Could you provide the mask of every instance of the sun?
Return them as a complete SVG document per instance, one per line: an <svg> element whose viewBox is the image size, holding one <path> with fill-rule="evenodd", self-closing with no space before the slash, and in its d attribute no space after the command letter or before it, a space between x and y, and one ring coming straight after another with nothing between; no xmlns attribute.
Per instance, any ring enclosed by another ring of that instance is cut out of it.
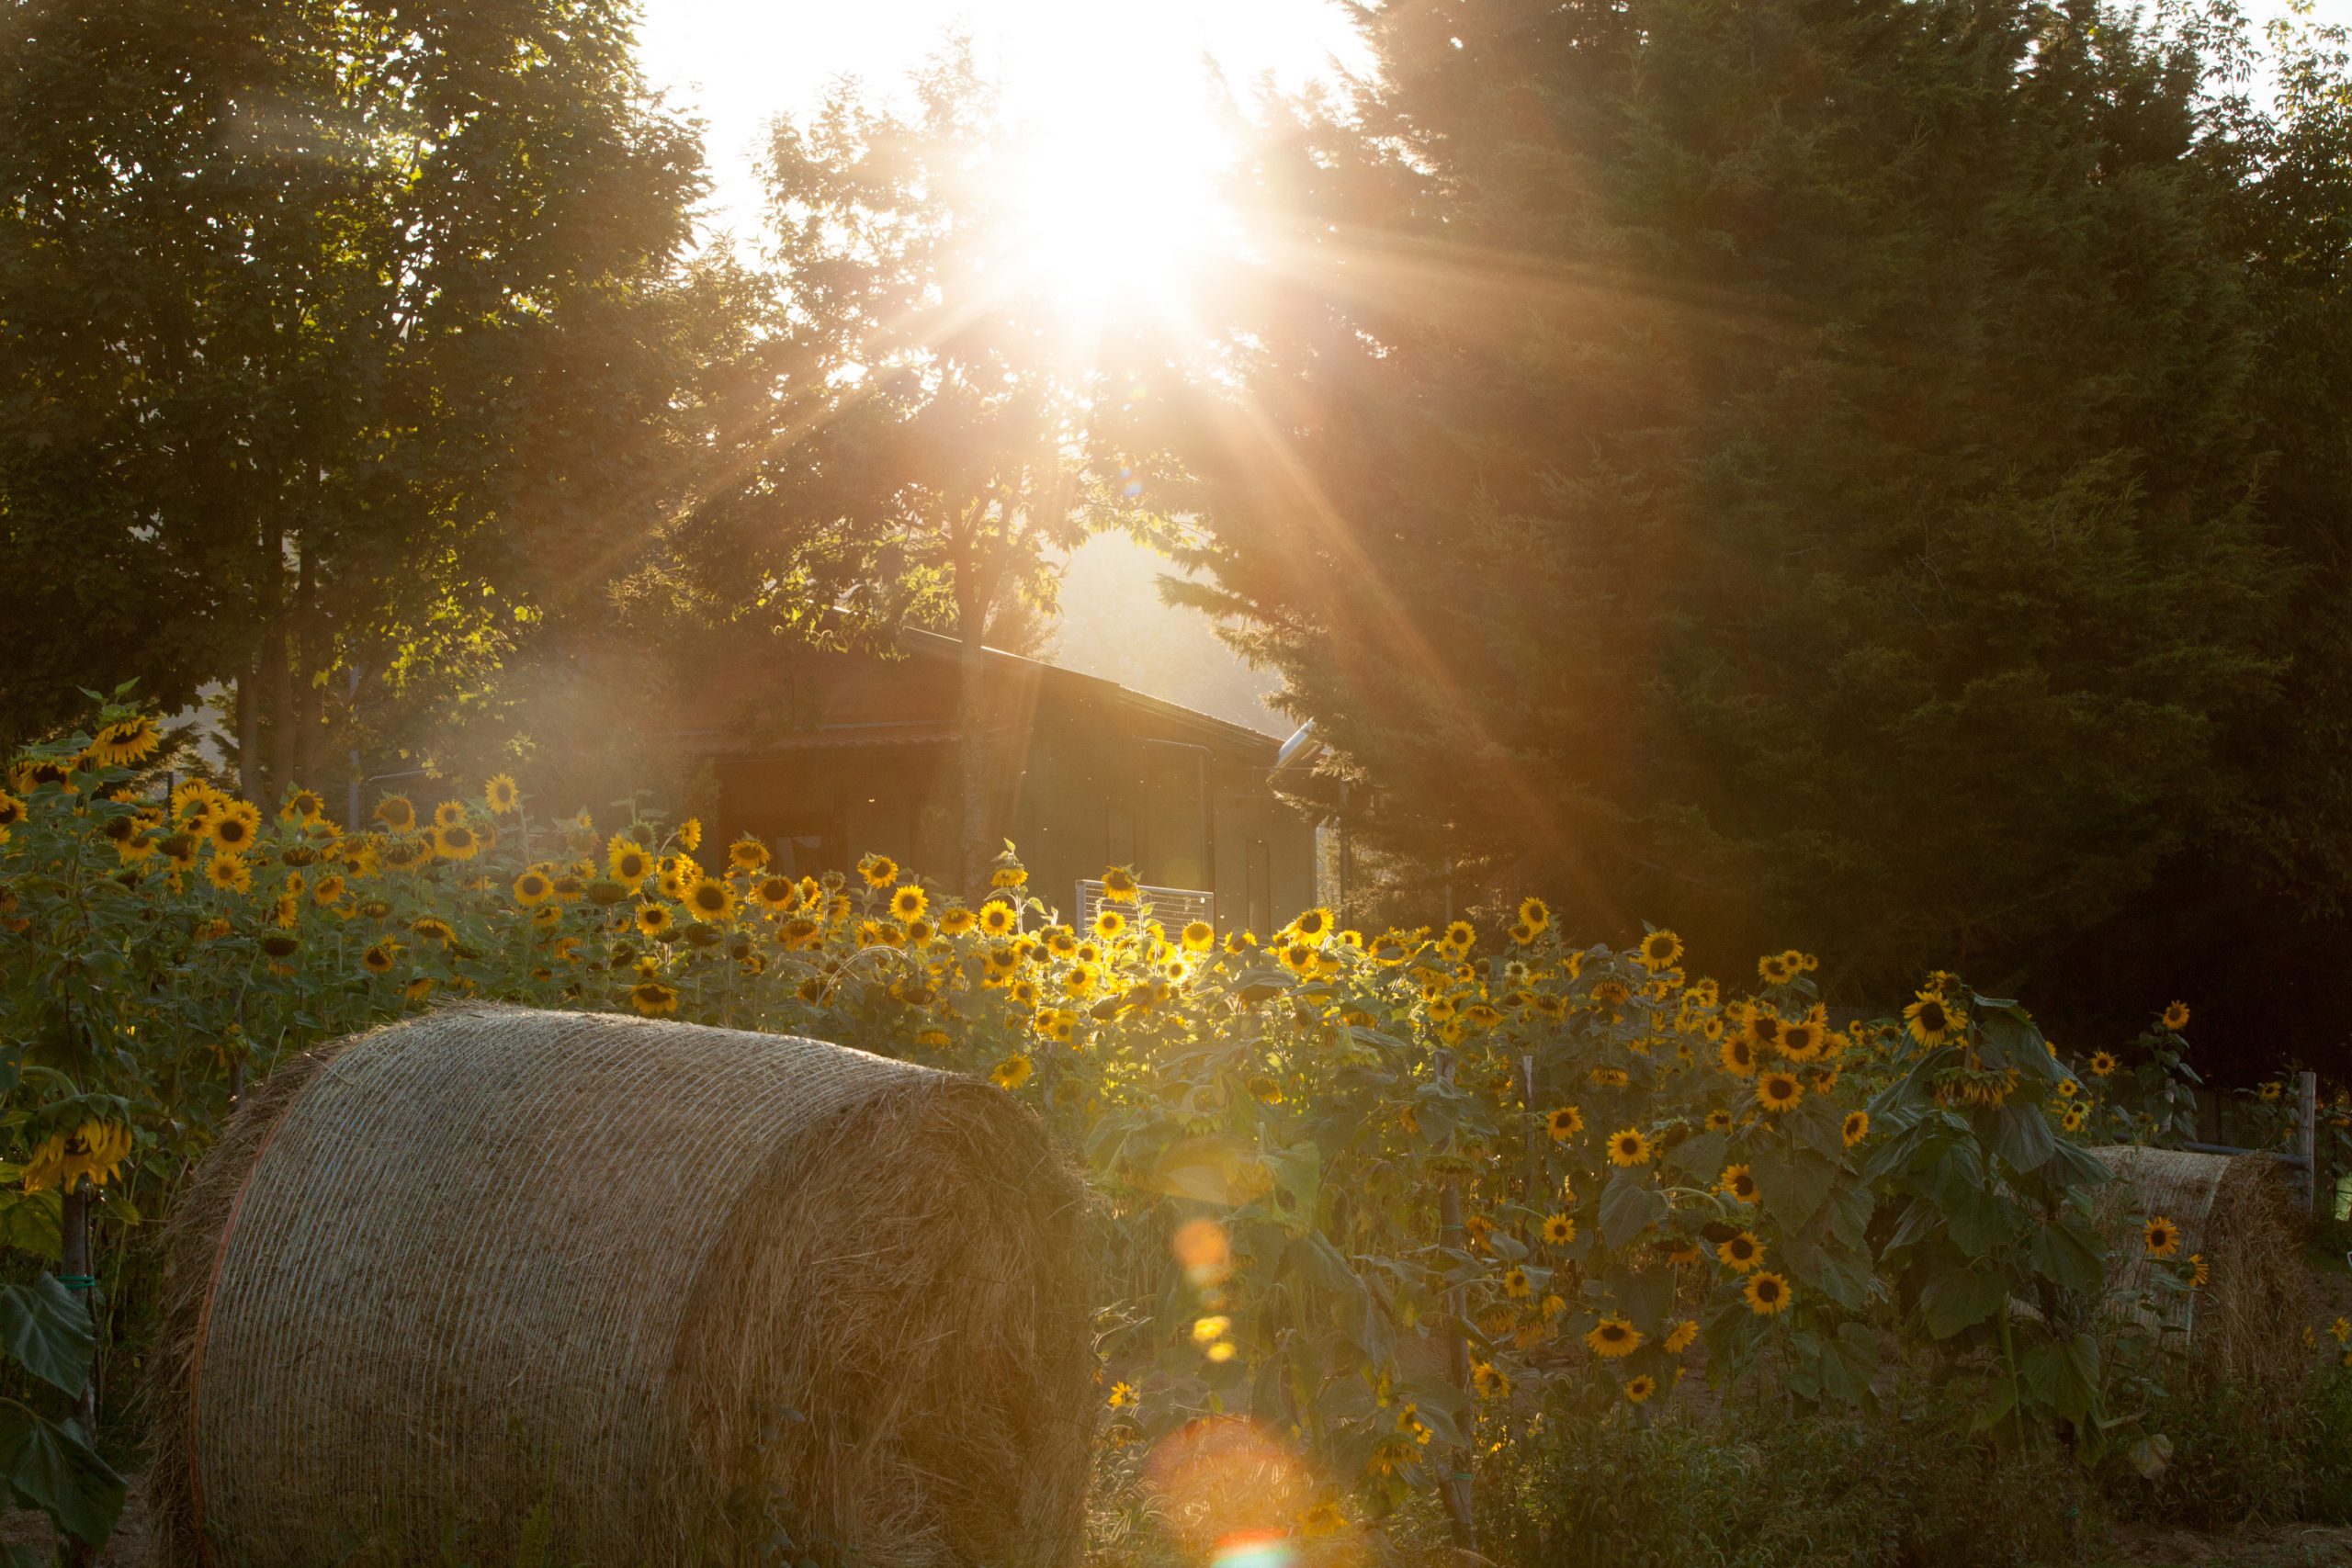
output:
<svg viewBox="0 0 2352 1568"><path fill-rule="evenodd" d="M1230 137L1215 114L1211 72L1205 62L1171 48L1152 18L1136 10L1106 7L1079 26L1033 39L1006 84L1005 104L1012 132L1000 182L1024 265L1055 295L1065 312L1080 316L1137 304L1173 309L1204 258L1233 240L1235 224L1218 192L1219 176L1235 152Z"/></svg>

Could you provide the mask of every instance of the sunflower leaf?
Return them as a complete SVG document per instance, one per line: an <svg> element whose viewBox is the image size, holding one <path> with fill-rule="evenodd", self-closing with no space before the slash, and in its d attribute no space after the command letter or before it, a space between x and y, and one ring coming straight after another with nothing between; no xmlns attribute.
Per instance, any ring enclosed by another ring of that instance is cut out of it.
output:
<svg viewBox="0 0 2352 1568"><path fill-rule="evenodd" d="M1785 1228L1792 1231L1803 1226L1819 1209L1834 1182L1838 1167L1821 1156L1803 1147L1783 1152L1769 1147L1758 1151L1750 1163L1761 1201L1769 1213Z"/></svg>
<svg viewBox="0 0 2352 1568"><path fill-rule="evenodd" d="M1928 1328L1934 1338L1948 1338L1992 1316L2008 1298L2007 1281L1996 1273L1956 1269L1931 1280L1920 1292L1919 1303Z"/></svg>
<svg viewBox="0 0 2352 1568"><path fill-rule="evenodd" d="M1599 1201L1599 1216L1602 1236L1611 1247L1622 1247L1667 1217L1668 1206L1664 1196L1635 1173L1628 1170L1616 1173L1603 1191Z"/></svg>

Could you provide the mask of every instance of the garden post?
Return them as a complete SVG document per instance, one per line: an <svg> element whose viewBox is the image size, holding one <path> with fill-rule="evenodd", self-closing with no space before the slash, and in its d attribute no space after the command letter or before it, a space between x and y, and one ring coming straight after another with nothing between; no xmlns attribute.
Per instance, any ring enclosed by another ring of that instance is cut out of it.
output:
<svg viewBox="0 0 2352 1568"><path fill-rule="evenodd" d="M1453 1451L1440 1489L1447 1508L1453 1542L1462 1551L1476 1551L1471 1466L1475 1450L1466 1445ZM1457 1284L1447 1292L1449 1372L1456 1387L1468 1395L1472 1381L1470 1348L1466 1327L1466 1287ZM1449 1175L1441 1188L1442 1244L1450 1248L1462 1249L1465 1232L1459 1179ZM1437 1051L1434 1065L1438 1077L1450 1085L1453 1079L1452 1052ZM1449 1136L1447 1147L1452 1150L1454 1141Z"/></svg>
<svg viewBox="0 0 2352 1568"><path fill-rule="evenodd" d="M2301 1161L2298 1181L2302 1201L2303 1218L2308 1221L2316 1201L2318 1175L2316 1125L2317 1087L2315 1071L2306 1070L2297 1074L2297 1111L2295 1152Z"/></svg>
<svg viewBox="0 0 2352 1568"><path fill-rule="evenodd" d="M96 1320L92 1292L96 1286L90 1239L90 1213L93 1190L85 1178L75 1176L62 1194L61 1222L60 1282L78 1294ZM95 1447L96 1440L95 1366L74 1400L73 1415L87 1440ZM94 1549L77 1538L61 1533L61 1559L67 1568L85 1568L95 1560Z"/></svg>

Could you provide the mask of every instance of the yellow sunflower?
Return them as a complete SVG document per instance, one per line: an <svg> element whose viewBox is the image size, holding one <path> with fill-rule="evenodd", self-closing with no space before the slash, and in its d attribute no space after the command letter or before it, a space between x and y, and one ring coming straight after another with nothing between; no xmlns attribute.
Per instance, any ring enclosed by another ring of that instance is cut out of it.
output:
<svg viewBox="0 0 2352 1568"><path fill-rule="evenodd" d="M405 834L416 826L415 812L411 801L403 795L390 795L381 798L374 810L374 819L390 831Z"/></svg>
<svg viewBox="0 0 2352 1568"><path fill-rule="evenodd" d="M1011 904L999 900L991 900L982 906L978 913L978 924L983 932L991 936L1001 936L1011 933L1017 925L1017 911Z"/></svg>
<svg viewBox="0 0 2352 1568"><path fill-rule="evenodd" d="M702 826L698 818L690 817L680 824L676 835L678 841L684 850L690 852L698 850L703 835Z"/></svg>
<svg viewBox="0 0 2352 1568"><path fill-rule="evenodd" d="M1744 1164L1736 1164L1726 1167L1721 1174L1717 1186L1717 1191L1742 1203L1755 1202L1757 1196L1757 1187L1749 1168Z"/></svg>
<svg viewBox="0 0 2352 1568"><path fill-rule="evenodd" d="M2168 1004L2162 1016L2162 1026L2168 1031L2177 1032L2186 1028L2190 1021L2190 1010L2186 1003L2176 1000Z"/></svg>
<svg viewBox="0 0 2352 1568"><path fill-rule="evenodd" d="M364 966L371 972L379 975L388 973L393 965L398 950L397 944L388 940L372 944L363 953L361 961Z"/></svg>
<svg viewBox="0 0 2352 1568"><path fill-rule="evenodd" d="M1585 1335L1584 1341L1596 1356L1605 1359L1616 1359L1630 1355L1643 1344L1645 1337L1625 1318L1611 1314L1601 1316L1594 1327Z"/></svg>
<svg viewBox="0 0 2352 1568"><path fill-rule="evenodd" d="M1092 929L1096 935L1105 940L1114 939L1126 929L1126 918L1118 910L1105 907L1098 909L1093 920Z"/></svg>
<svg viewBox="0 0 2352 1568"><path fill-rule="evenodd" d="M296 788L288 793L279 811L280 820L288 824L308 826L320 822L325 816L324 799L309 789Z"/></svg>
<svg viewBox="0 0 2352 1568"><path fill-rule="evenodd" d="M1704 1121L1705 1130L1712 1132L1727 1132L1734 1126L1734 1118L1728 1110L1720 1108L1709 1111Z"/></svg>
<svg viewBox="0 0 2352 1568"><path fill-rule="evenodd" d="M1531 897L1523 899L1518 908L1519 922L1532 932L1539 934L1548 928L1552 919L1552 914L1546 903L1542 898Z"/></svg>
<svg viewBox="0 0 2352 1568"><path fill-rule="evenodd" d="M223 852L213 855L206 865L206 877L210 886L219 890L246 893L252 889L252 869L241 855Z"/></svg>
<svg viewBox="0 0 2352 1568"><path fill-rule="evenodd" d="M654 860L649 851L630 839L616 833L606 845L606 865L613 879L633 893L654 870Z"/></svg>
<svg viewBox="0 0 2352 1568"><path fill-rule="evenodd" d="M1736 1272L1745 1274L1760 1266L1765 1249L1764 1246L1752 1233L1742 1230L1717 1245L1716 1253L1722 1262Z"/></svg>
<svg viewBox="0 0 2352 1568"><path fill-rule="evenodd" d="M768 847L756 839L746 835L730 844L728 851L728 861L734 869L748 872L758 872L765 869L771 861Z"/></svg>
<svg viewBox="0 0 2352 1568"><path fill-rule="evenodd" d="M857 866L858 873L868 887L877 889L888 888L895 884L899 876L899 868L896 862L887 855L868 854L861 859Z"/></svg>
<svg viewBox="0 0 2352 1568"><path fill-rule="evenodd" d="M2179 1227L2169 1217L2158 1216L2148 1220L2143 1230L2147 1254L2153 1258L2168 1258L2177 1254L2182 1236Z"/></svg>
<svg viewBox="0 0 2352 1568"><path fill-rule="evenodd" d="M2095 1077L2105 1077L2116 1072L2120 1065L2117 1057L2104 1050L2093 1054L2087 1069Z"/></svg>
<svg viewBox="0 0 2352 1568"><path fill-rule="evenodd" d="M1015 1053L1001 1060L991 1071L990 1079L997 1087L1008 1090L1017 1089L1030 1078L1034 1069L1032 1059L1026 1054Z"/></svg>
<svg viewBox="0 0 2352 1568"><path fill-rule="evenodd" d="M1770 1271L1758 1271L1748 1278L1743 1294L1751 1311L1758 1315L1772 1315L1783 1311L1790 1303L1792 1293L1787 1280L1780 1274Z"/></svg>
<svg viewBox="0 0 2352 1568"><path fill-rule="evenodd" d="M1683 945L1678 934L1670 931L1654 931L1645 934L1638 947L1639 960L1647 971L1656 972L1672 966L1683 953Z"/></svg>
<svg viewBox="0 0 2352 1568"><path fill-rule="evenodd" d="M944 936L957 937L967 934L976 927L978 919L972 910L959 906L943 910L939 918L939 928Z"/></svg>
<svg viewBox="0 0 2352 1568"><path fill-rule="evenodd" d="M537 868L525 870L513 884L513 892L517 903L526 908L539 905L553 895L554 889L552 880Z"/></svg>
<svg viewBox="0 0 2352 1568"><path fill-rule="evenodd" d="M1585 1124L1579 1108L1572 1105L1558 1108L1550 1112L1546 1119L1547 1131L1555 1141L1564 1141L1581 1133Z"/></svg>
<svg viewBox="0 0 2352 1568"><path fill-rule="evenodd" d="M1105 870L1102 877L1104 898L1108 901L1124 904L1131 904L1136 901L1141 886L1132 871L1125 867L1110 867Z"/></svg>
<svg viewBox="0 0 2352 1568"><path fill-rule="evenodd" d="M1719 1063L1724 1071L1737 1077L1746 1077L1754 1076L1758 1070L1755 1046L1746 1034L1726 1037L1720 1047Z"/></svg>
<svg viewBox="0 0 2352 1568"><path fill-rule="evenodd" d="M513 812L518 804L519 793L515 781L511 775L500 773L492 776L485 784L483 796L487 807L492 815L503 816Z"/></svg>
<svg viewBox="0 0 2352 1568"><path fill-rule="evenodd" d="M1183 926L1180 937L1181 943L1186 952L1200 953L1207 952L1215 943L1214 928L1206 921L1193 920Z"/></svg>
<svg viewBox="0 0 2352 1568"><path fill-rule="evenodd" d="M1651 1145L1645 1135L1636 1128L1624 1128L1612 1134L1609 1142L1608 1157L1613 1165L1628 1168L1645 1165L1651 1157Z"/></svg>
<svg viewBox="0 0 2352 1568"><path fill-rule="evenodd" d="M1656 1393L1657 1387L1657 1380L1648 1373L1641 1373L1630 1378L1623 1386L1624 1396L1629 1403L1638 1405L1645 1402Z"/></svg>
<svg viewBox="0 0 2352 1568"><path fill-rule="evenodd" d="M467 808L461 801L452 799L444 801L435 806L433 814L433 823L436 828L451 828L464 824L468 818Z"/></svg>
<svg viewBox="0 0 2352 1568"><path fill-rule="evenodd" d="M163 735L151 716L139 714L103 724L96 732L87 754L102 767L128 767L145 761L160 747Z"/></svg>
<svg viewBox="0 0 2352 1568"><path fill-rule="evenodd" d="M1514 1266L1505 1273L1502 1283L1505 1294L1511 1299L1523 1300L1532 1297L1533 1291L1532 1280L1523 1268Z"/></svg>
<svg viewBox="0 0 2352 1568"><path fill-rule="evenodd" d="M1965 1029L1965 1013L1935 990L1923 990L1916 993L1916 999L1904 1010L1905 1026L1911 1036L1922 1045L1934 1047Z"/></svg>
<svg viewBox="0 0 2352 1568"><path fill-rule="evenodd" d="M674 918L667 906L657 904L648 904L639 908L636 916L637 930L650 937L659 937L670 931L674 922Z"/></svg>
<svg viewBox="0 0 2352 1568"><path fill-rule="evenodd" d="M1679 1354L1694 1342L1699 1333L1699 1325L1695 1319L1685 1319L1679 1323L1663 1342L1664 1348L1669 1353Z"/></svg>
<svg viewBox="0 0 2352 1568"><path fill-rule="evenodd" d="M714 877L698 877L686 890L682 903L695 918L706 922L717 923L732 919L738 904L731 886Z"/></svg>
<svg viewBox="0 0 2352 1568"><path fill-rule="evenodd" d="M1825 1032L1820 1025L1805 1020L1783 1021L1779 1028L1775 1047L1782 1056L1793 1061L1808 1062L1819 1055L1822 1050Z"/></svg>
<svg viewBox="0 0 2352 1568"><path fill-rule="evenodd" d="M1760 1075L1758 1080L1756 1099L1768 1112L1780 1113L1793 1108L1803 1099L1804 1090L1798 1079L1792 1074L1776 1071Z"/></svg>
<svg viewBox="0 0 2352 1568"><path fill-rule="evenodd" d="M917 886L910 885L896 888L888 901L889 911L895 919L910 922L922 919L929 907L929 899L925 890Z"/></svg>
<svg viewBox="0 0 2352 1568"><path fill-rule="evenodd" d="M763 909L773 913L792 908L797 901L797 891L792 880L786 876L769 875L759 878L751 887L751 897Z"/></svg>
<svg viewBox="0 0 2352 1568"><path fill-rule="evenodd" d="M1577 1233L1575 1222L1568 1214L1556 1213L1544 1219L1542 1233L1544 1240L1550 1245L1564 1246L1573 1242Z"/></svg>
<svg viewBox="0 0 2352 1568"><path fill-rule="evenodd" d="M646 978L634 985L629 991L629 1000L641 1015L653 1016L675 1013L679 1004L679 993L673 987L656 979Z"/></svg>
<svg viewBox="0 0 2352 1568"><path fill-rule="evenodd" d="M1857 1110L1849 1113L1843 1121L1842 1134L1845 1146L1851 1148L1859 1143L1867 1135L1870 1125L1870 1118L1866 1111Z"/></svg>
<svg viewBox="0 0 2352 1568"><path fill-rule="evenodd" d="M203 831L220 851L233 854L242 854L253 848L259 839L261 819L259 809L245 800L227 800L219 805L204 821Z"/></svg>

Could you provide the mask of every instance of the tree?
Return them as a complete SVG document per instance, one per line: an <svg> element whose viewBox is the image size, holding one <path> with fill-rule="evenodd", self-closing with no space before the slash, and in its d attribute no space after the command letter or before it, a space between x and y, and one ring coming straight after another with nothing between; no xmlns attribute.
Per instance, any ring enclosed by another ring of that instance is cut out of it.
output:
<svg viewBox="0 0 2352 1568"><path fill-rule="evenodd" d="M1037 259L1005 171L1018 157L1015 136L965 46L955 46L913 78L911 109L883 107L845 84L805 123L778 118L767 155L770 299L763 346L773 375L748 389L752 417L735 425L731 482L711 487L671 538L676 576L721 615L763 623L791 605L805 631L876 642L911 622L958 639L957 764L962 884L984 888L993 853L985 649L1053 610L1060 558L1091 533L1112 526L1151 527L1136 457L1119 453L1125 416L1104 389L1118 386L1132 346L1108 322L1076 320Z"/></svg>
<svg viewBox="0 0 2352 1568"><path fill-rule="evenodd" d="M1302 107L1259 163L1262 266L1238 298L1244 397L1199 410L1212 585L1189 596L1250 620L1238 646L1283 672L1289 702L1379 802L1358 829L1408 865L1552 882L1577 915L1621 930L1645 915L1683 928L1709 965L1800 942L1849 966L1833 982L1882 999L1921 965L1960 960L1988 984L2018 981L2058 942L2145 894L2170 856L2244 807L2259 780L2226 750L2234 728L2274 709L2296 660L2286 605L2301 567L2271 507L2263 388L2277 346L2246 261L2246 195L2262 173L2195 49L2090 5L1638 1L1629 6L1472 0L1365 12L1381 73L1336 108Z"/></svg>
<svg viewBox="0 0 2352 1568"><path fill-rule="evenodd" d="M481 703L492 674L548 624L594 625L609 574L655 525L684 441L677 412L710 337L712 288L680 267L703 179L695 130L651 103L630 56L632 8L617 0L499 0L447 4L133 0L99 7L34 0L0 21L0 543L22 636L0 705L0 733L36 730L77 701L73 689L136 675L175 704L210 682L233 682L244 788L266 799L296 774L321 775L327 702L358 696L377 735Z"/></svg>

